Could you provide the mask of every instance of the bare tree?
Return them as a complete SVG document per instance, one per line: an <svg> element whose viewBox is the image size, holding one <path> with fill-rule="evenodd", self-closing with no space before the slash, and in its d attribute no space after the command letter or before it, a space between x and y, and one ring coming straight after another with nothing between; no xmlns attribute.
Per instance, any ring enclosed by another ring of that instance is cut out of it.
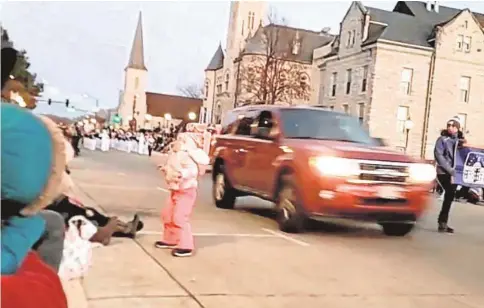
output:
<svg viewBox="0 0 484 308"><path fill-rule="evenodd" d="M189 84L185 86L178 86L177 88L179 92L183 95L187 97L196 98L202 98L204 94L203 87L203 86L195 84Z"/></svg>
<svg viewBox="0 0 484 308"><path fill-rule="evenodd" d="M284 19L278 19L274 13L271 13L268 18L269 22L267 26L260 28L254 39L259 40L260 47L259 52L249 55L241 55L240 62L238 94L245 98L246 103L252 103L274 104L280 102L291 104L296 99L309 100L310 94L309 77L306 72L306 66L298 61L298 55L300 55L304 38L303 34L292 28L287 27Z"/></svg>

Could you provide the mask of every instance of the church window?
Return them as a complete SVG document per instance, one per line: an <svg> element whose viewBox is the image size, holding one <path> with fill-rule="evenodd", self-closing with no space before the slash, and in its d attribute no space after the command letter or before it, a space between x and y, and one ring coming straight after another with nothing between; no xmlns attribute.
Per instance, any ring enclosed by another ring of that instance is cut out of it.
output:
<svg viewBox="0 0 484 308"><path fill-rule="evenodd" d="M244 34L245 21L243 20L242 22L241 35L245 35Z"/></svg>
<svg viewBox="0 0 484 308"><path fill-rule="evenodd" d="M248 29L253 29L254 27L254 23L255 13L253 12L249 12L248 17Z"/></svg>
<svg viewBox="0 0 484 308"><path fill-rule="evenodd" d="M219 84L217 86L217 94L220 94L222 91L222 86L223 85Z"/></svg>
<svg viewBox="0 0 484 308"><path fill-rule="evenodd" d="M229 76L230 78L229 74L226 74L225 83L225 91L228 91L229 85Z"/></svg>
<svg viewBox="0 0 484 308"><path fill-rule="evenodd" d="M135 89L138 89L139 85L139 77L136 77L135 80Z"/></svg>
<svg viewBox="0 0 484 308"><path fill-rule="evenodd" d="M205 96L207 99L208 96L209 86L207 82L205 85Z"/></svg>

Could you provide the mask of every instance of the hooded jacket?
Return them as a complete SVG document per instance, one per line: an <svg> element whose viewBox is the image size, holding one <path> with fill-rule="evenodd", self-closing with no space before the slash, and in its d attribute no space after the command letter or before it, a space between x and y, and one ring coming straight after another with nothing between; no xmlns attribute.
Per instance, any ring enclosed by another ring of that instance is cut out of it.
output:
<svg viewBox="0 0 484 308"><path fill-rule="evenodd" d="M434 150L434 156L437 163L437 174L443 174L454 175L454 159L456 148L459 145L459 141L463 139L463 135L460 131L455 135L450 135L447 130L443 130L440 137L437 139Z"/></svg>
<svg viewBox="0 0 484 308"><path fill-rule="evenodd" d="M194 138L188 133L180 133L176 142L177 146L172 147L172 151L169 155L164 169L165 173L165 179L168 185L171 190L182 190L192 188L196 188L198 185L198 178L205 166L209 164L209 157L197 144ZM181 175L180 179L177 175Z"/></svg>
<svg viewBox="0 0 484 308"><path fill-rule="evenodd" d="M62 133L52 121L46 118L37 117L29 111L12 104L2 103L0 107L1 115L1 173L2 221L1 244L1 264L2 274L10 274L16 272L34 243L38 241L44 230L45 222L37 213L51 203L59 194L62 189L60 184L65 167L64 137Z"/></svg>

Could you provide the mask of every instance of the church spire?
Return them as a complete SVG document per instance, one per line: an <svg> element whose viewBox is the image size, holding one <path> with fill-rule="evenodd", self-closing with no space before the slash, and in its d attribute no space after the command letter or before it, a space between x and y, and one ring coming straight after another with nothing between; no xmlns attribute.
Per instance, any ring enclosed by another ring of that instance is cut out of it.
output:
<svg viewBox="0 0 484 308"><path fill-rule="evenodd" d="M142 14L140 10L135 35L133 42L130 56L129 61L127 68L130 68L143 70L147 70L144 63L144 46L143 41L142 18Z"/></svg>

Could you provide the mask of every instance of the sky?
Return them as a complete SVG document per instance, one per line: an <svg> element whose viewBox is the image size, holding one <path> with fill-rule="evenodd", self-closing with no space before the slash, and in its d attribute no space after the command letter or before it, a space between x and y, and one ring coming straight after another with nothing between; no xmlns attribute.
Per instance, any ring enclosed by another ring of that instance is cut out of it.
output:
<svg viewBox="0 0 484 308"><path fill-rule="evenodd" d="M2 3L1 12L2 26L6 28L17 49L26 49L31 63L31 71L37 73L39 80L46 83L44 96L61 101L67 99L79 109L93 109L97 98L102 109L117 107L119 94L124 82L124 72L129 56L139 11L143 13L143 22L145 57L149 80L146 91L180 95L178 88L190 84L202 84L206 67L220 42L225 46L230 6L230 1L191 2L185 1L123 2L117 1L94 2L90 1L28 2L9 2ZM338 32L340 23L350 5L350 1L326 1L308 2L268 1L271 8L292 26L318 31L325 27L330 27L333 34ZM474 11L484 13L484 1L440 1L441 5L459 8L469 8ZM65 105L50 105L39 103L36 112L68 116L81 115L67 113ZM363 1L364 5L390 10L395 6L396 1Z"/></svg>

